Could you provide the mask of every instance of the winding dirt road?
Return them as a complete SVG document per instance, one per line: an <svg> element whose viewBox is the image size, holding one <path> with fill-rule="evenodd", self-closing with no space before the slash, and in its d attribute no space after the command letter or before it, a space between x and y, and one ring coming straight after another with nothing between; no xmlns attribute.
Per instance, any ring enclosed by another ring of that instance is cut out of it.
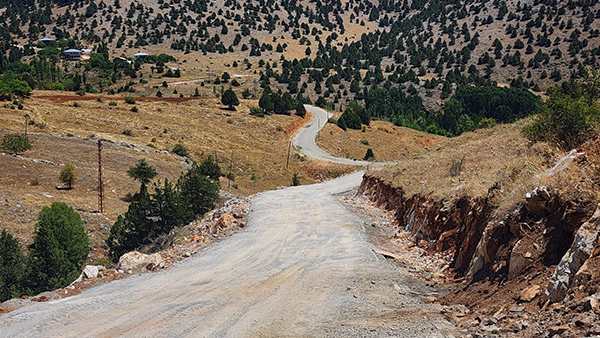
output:
<svg viewBox="0 0 600 338"><path fill-rule="evenodd" d="M319 160L351 165L359 165L363 166L382 165L385 163L379 163L342 158L334 156L320 149L315 142L315 138L321 128L322 129L327 122L329 117L329 113L323 109L305 104L305 109L313 115L313 120L297 133L293 140L294 148L300 153L311 158Z"/></svg>
<svg viewBox="0 0 600 338"><path fill-rule="evenodd" d="M423 304L423 296L434 290L423 282L407 276L407 271L375 254L366 238L369 227L365 227L365 221L345 208L334 195L356 189L363 176L360 172L324 183L265 192L254 200L246 228L233 236L209 246L205 251L185 260L166 270L155 273L146 273L94 287L77 296L31 305L0 316L0 337L7 337L343 337L451 337L455 328L443 318L438 305Z"/></svg>
<svg viewBox="0 0 600 338"><path fill-rule="evenodd" d="M356 187L361 179L361 172L329 182L266 192L255 199L246 230L209 247L207 251L187 259L164 271L139 275L95 287L70 298L35 304L0 316L0 336L7 337L255 337L448 337L453 327L443 319L435 305L423 304L422 295L431 291L422 282L406 277L406 271L376 255L367 241L363 221L340 204L333 195Z"/></svg>

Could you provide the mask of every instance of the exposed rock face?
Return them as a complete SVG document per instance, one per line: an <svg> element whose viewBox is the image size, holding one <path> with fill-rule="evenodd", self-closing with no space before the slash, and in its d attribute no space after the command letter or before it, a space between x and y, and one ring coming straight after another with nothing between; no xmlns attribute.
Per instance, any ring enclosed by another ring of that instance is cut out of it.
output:
<svg viewBox="0 0 600 338"><path fill-rule="evenodd" d="M594 248L598 241L600 226L600 205L591 218L579 228L570 247L561 260L552 276L546 292L550 301L555 302L561 301L565 296L573 281L574 277L590 256ZM579 275L579 280L586 280L583 273Z"/></svg>
<svg viewBox="0 0 600 338"><path fill-rule="evenodd" d="M467 276L477 281L488 276L494 279L498 278L511 280L519 277L533 265L551 267L559 262L573 240L573 234L579 225L590 216L588 201L575 203L564 201L554 189L540 186L526 195L524 203L516 206L509 214L492 216L496 208L491 201L497 189L491 189L488 197L473 198L463 197L453 200L444 200L434 199L419 195L406 196L402 188L394 187L376 177L365 176L359 190L380 206L394 211L396 225L411 232L413 240L417 243L423 243L430 250L440 252L451 252L453 256L451 267L459 277Z"/></svg>
<svg viewBox="0 0 600 338"><path fill-rule="evenodd" d="M365 176L358 192L367 195L380 206L395 211L395 220L399 226L411 232L412 238L415 242L422 240L433 244L432 250L440 251L453 250L454 254L452 267L459 275L463 275L467 272L471 259L480 240L492 209L486 198L480 198L473 200L464 197L453 202L432 199L418 195L406 197L402 188L395 188L375 177Z"/></svg>
<svg viewBox="0 0 600 338"><path fill-rule="evenodd" d="M137 251L133 251L125 254L119 258L119 265L118 269L125 271L144 269L151 271L164 267L164 261L160 254L156 253L149 255L143 254Z"/></svg>

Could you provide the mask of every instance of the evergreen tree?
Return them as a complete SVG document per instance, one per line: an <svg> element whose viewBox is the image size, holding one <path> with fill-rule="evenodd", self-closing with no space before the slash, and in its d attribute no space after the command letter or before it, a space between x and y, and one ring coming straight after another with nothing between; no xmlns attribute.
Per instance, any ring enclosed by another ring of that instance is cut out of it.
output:
<svg viewBox="0 0 600 338"><path fill-rule="evenodd" d="M341 119L343 119L347 127L347 128L354 129L361 129L362 126L360 117L351 108L347 108L344 112L340 118Z"/></svg>
<svg viewBox="0 0 600 338"><path fill-rule="evenodd" d="M375 157L372 148L368 148L365 155L363 159L366 161L373 159Z"/></svg>
<svg viewBox="0 0 600 338"><path fill-rule="evenodd" d="M259 107L262 109L265 114L268 114L274 111L274 106L273 102L271 98L271 92L265 89L262 94L260 99L259 100Z"/></svg>
<svg viewBox="0 0 600 338"><path fill-rule="evenodd" d="M343 114L337 121L337 126L341 128L341 129L345 131L347 130L347 127Z"/></svg>
<svg viewBox="0 0 600 338"><path fill-rule="evenodd" d="M5 134L2 140L2 147L5 151L10 152L16 155L32 148L30 143L28 137L20 134Z"/></svg>
<svg viewBox="0 0 600 338"><path fill-rule="evenodd" d="M204 175L207 176L213 180L218 182L219 179L221 175L221 170L218 164L213 160L212 156L208 156L208 158L201 162L201 163L199 167L200 172Z"/></svg>
<svg viewBox="0 0 600 338"><path fill-rule="evenodd" d="M153 178L157 176L157 172L152 166L148 165L144 158L138 162L137 166L131 166L127 172L128 176L132 177L134 180L138 180L142 185L149 183Z"/></svg>
<svg viewBox="0 0 600 338"><path fill-rule="evenodd" d="M9 233L4 229L0 235L0 303L11 298L20 296L20 286L21 278L25 269L25 259L18 241Z"/></svg>
<svg viewBox="0 0 600 338"><path fill-rule="evenodd" d="M141 246L148 243L148 235L153 227L153 221L149 218L151 215L151 200L145 184L141 184L140 192L136 194L136 199L130 204L126 213L118 216L117 220L111 228L109 236L106 241L109 251L109 256L113 261L117 261L124 253L135 250Z"/></svg>
<svg viewBox="0 0 600 338"><path fill-rule="evenodd" d="M306 110L303 104L302 103L298 103L296 109L296 115L297 115L303 118L306 116Z"/></svg>
<svg viewBox="0 0 600 338"><path fill-rule="evenodd" d="M177 183L177 188L183 204L188 210L192 211L194 216L200 216L214 208L219 195L220 185L218 179L214 180L210 178L206 175L210 173L213 177L217 175L214 166L206 164L200 166L194 165L183 175L179 179ZM213 168L211 170L209 166Z"/></svg>
<svg viewBox="0 0 600 338"><path fill-rule="evenodd" d="M229 106L229 109L234 110L235 110L234 106L236 106L240 103L234 91L230 88L223 93L222 98L221 100L222 104Z"/></svg>
<svg viewBox="0 0 600 338"><path fill-rule="evenodd" d="M67 286L79 276L80 269L85 262L89 252L89 240L81 219L78 213L64 203L54 203L49 207L44 207L38 217L38 221L35 226L35 231L33 241L28 258L28 271L26 279L26 287L33 293L37 293Z"/></svg>

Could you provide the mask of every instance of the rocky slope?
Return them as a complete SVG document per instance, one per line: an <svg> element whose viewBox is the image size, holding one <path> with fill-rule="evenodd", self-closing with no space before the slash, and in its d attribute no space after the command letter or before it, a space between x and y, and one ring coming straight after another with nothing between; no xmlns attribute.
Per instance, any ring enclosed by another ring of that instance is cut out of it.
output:
<svg viewBox="0 0 600 338"><path fill-rule="evenodd" d="M495 195L500 193L501 186L492 185L485 196L435 197L418 193L410 194L373 173L364 177L359 192L394 213L393 225L403 231L410 231L412 242L432 253L442 253L451 258L450 266L459 283L453 292L437 300L444 304L464 304L471 310L466 315L452 318L459 327L475 334L498 334L509 336L571 337L600 334L600 327L595 324L599 318L597 283L599 275L596 268L600 261L600 246L598 242L600 209L596 210L597 198L581 192L577 195L549 186L538 186L507 210L500 210ZM570 164L582 171L595 160L597 149L593 142L582 150L576 164ZM573 152L564 157L573 160Z"/></svg>

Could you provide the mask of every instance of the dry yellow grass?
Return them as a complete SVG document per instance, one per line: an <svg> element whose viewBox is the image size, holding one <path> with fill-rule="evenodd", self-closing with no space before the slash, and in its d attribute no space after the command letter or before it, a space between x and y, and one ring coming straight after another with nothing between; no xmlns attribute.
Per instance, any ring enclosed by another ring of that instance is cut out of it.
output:
<svg viewBox="0 0 600 338"><path fill-rule="evenodd" d="M559 174L547 177L543 174L557 162L566 153L546 143L533 144L523 137L520 131L527 120L523 120L513 124L500 125L490 129L481 129L442 142L429 152L410 160L404 161L395 166L390 166L371 174L381 177L395 186L402 187L408 195L419 194L437 198L454 198L462 196L487 196L488 190L497 182L503 191L497 196L499 205L507 207L521 201L526 193L537 185L549 185L561 190L568 190L574 182L581 180L582 175L578 166L573 166ZM456 173L451 174L453 163ZM458 165L462 160L462 166Z"/></svg>
<svg viewBox="0 0 600 338"><path fill-rule="evenodd" d="M24 244L31 243L33 225L41 208L53 202L64 202L76 209L86 221L95 252L92 257L102 256L101 245L117 215L127 210L126 196L137 191L140 185L127 176L126 170L144 157L159 173L157 179L175 181L186 168L183 159L168 152L176 143L182 143L190 152L192 158L198 161L216 153L224 173L229 170L232 151L234 180L229 188L226 180L222 179L222 188L236 194L246 195L280 186L291 186L294 171L300 174L302 185L315 182L312 175L303 174L303 169L308 163L295 156L290 158L290 166L286 170L286 159L289 137L286 132L286 126L293 124L300 126L297 116L284 116L278 115L259 118L248 115L248 106L256 105L256 101L243 101L236 111L225 110L217 99L196 99L184 102L143 102L149 98L136 97L138 112L131 112L132 105L126 104L123 96L105 96L100 103L95 96L71 97L51 92L35 92L40 96L52 96L47 98L35 97L26 101L24 111L0 106L0 125L7 130L0 133L0 137L7 132L22 132L24 128L24 114L29 114L35 124L28 127L33 148L20 158L5 154L0 158L0 211L1 227L9 229ZM103 156L106 214L98 215L91 213L97 210L97 138L105 138ZM79 178L73 190L57 190L59 169L67 162L72 162L77 168ZM131 137L122 133L131 130Z"/></svg>
<svg viewBox="0 0 600 338"><path fill-rule="evenodd" d="M169 154L158 153L149 148L140 152L112 142L103 142L103 171L105 215L94 214L98 209L97 184L97 140L72 137L62 137L40 133L28 134L33 145L33 149L18 157L2 153L0 157L0 217L2 221L0 229L6 228L25 245L30 244L33 233L33 226L42 207L55 202L63 202L74 208L86 222L86 228L91 239L93 249L91 257L96 258L103 256L102 243L118 214L126 211L129 203L125 201L128 194L134 194L139 188L139 184L126 175L127 169L143 158L159 172L157 179L174 181L186 167L176 158ZM60 190L56 188L60 183L58 179L59 171L67 161L75 165L78 178L72 190ZM1 131L0 138L7 132Z"/></svg>
<svg viewBox="0 0 600 338"><path fill-rule="evenodd" d="M225 110L217 99L198 99L180 103L158 102L143 102L144 98L138 98L135 105L139 111L134 113L130 110L133 106L125 103L122 96L104 96L102 102L97 102L94 97L88 101L70 101L58 104L45 99L34 99L27 101L25 112L7 109L0 109L0 118L9 129L22 129L23 120L22 115L27 111L37 124L30 129L58 134L70 134L81 137L97 134L108 139L152 146L158 149L170 149L179 142L183 144L190 150L193 159L199 160L216 151L223 167L228 167L232 149L234 153L234 171L238 185L244 188L240 192L249 194L285 182L271 179L273 172L267 172L272 167L285 167L288 137L284 131L277 131L278 127L284 128L299 118L294 116L270 116L266 118L257 118L249 115L249 106L257 105L255 101L243 101L236 111ZM271 178L263 181L267 187L246 181L253 173ZM299 161L291 161L291 169L297 168ZM254 172L249 168L263 168L266 172ZM132 136L123 135L124 130L131 130ZM110 101L116 102L117 106L110 106ZM39 95L55 94L46 92ZM80 106L73 107L75 102Z"/></svg>
<svg viewBox="0 0 600 338"><path fill-rule="evenodd" d="M345 157L355 159L362 159L365 155L368 148L372 148L376 161L400 161L421 155L447 138L425 133L402 127L398 127L391 123L382 121L372 121L365 131L349 129L345 132L334 124L328 123L320 133L317 139L317 143L323 150L340 157Z"/></svg>

